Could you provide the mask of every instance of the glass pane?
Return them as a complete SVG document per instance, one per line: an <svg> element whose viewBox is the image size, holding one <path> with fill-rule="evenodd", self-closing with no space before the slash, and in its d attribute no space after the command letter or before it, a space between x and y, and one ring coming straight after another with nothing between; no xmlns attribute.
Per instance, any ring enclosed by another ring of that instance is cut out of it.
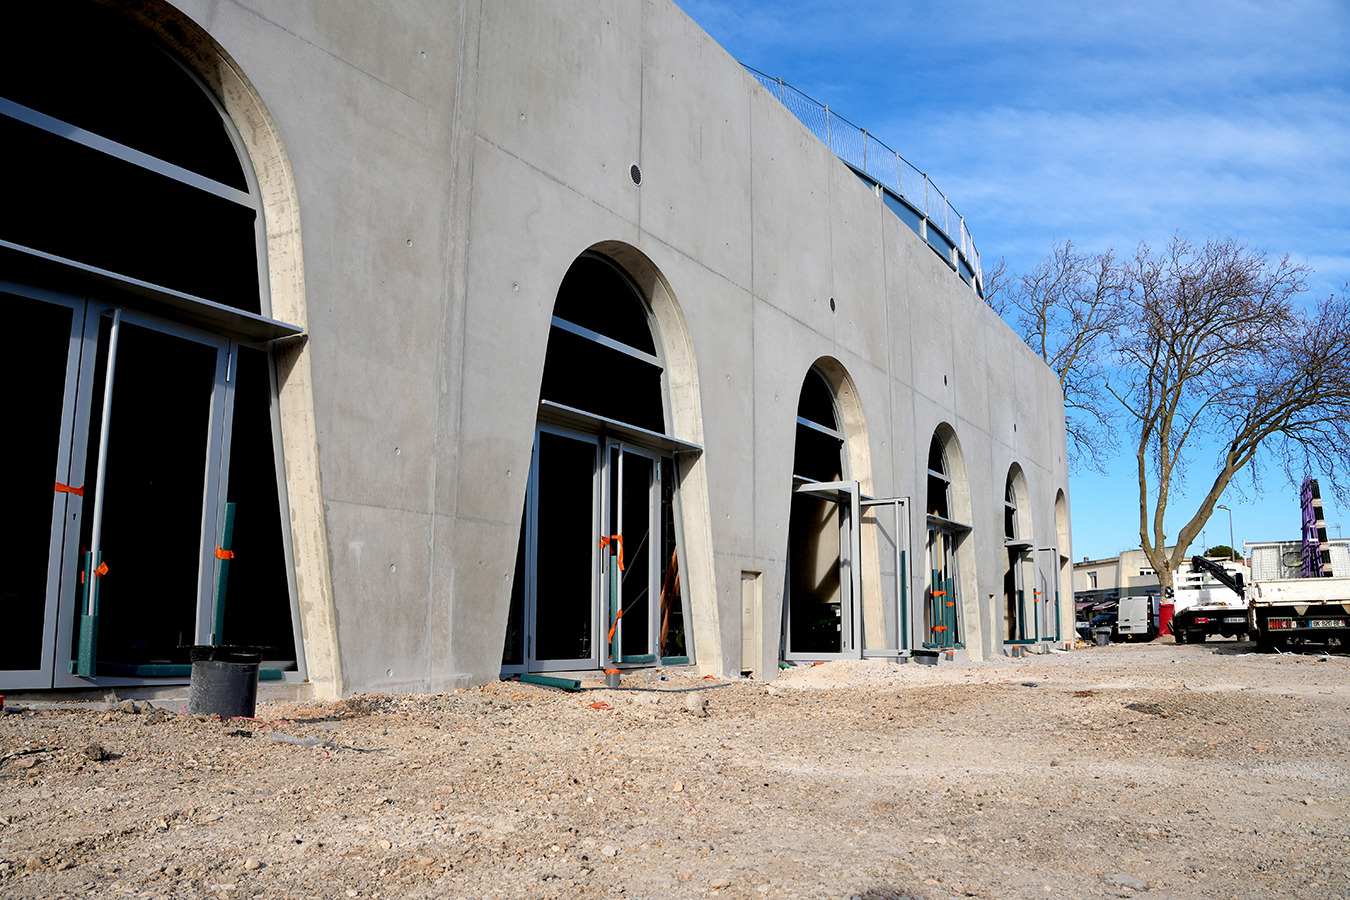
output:
<svg viewBox="0 0 1350 900"><path fill-rule="evenodd" d="M842 636L840 566L840 525L838 504L802 494L794 494L791 503L789 538L789 606L791 645L789 651L796 654L839 653L842 649Z"/></svg>
<svg viewBox="0 0 1350 900"><path fill-rule="evenodd" d="M5 623L0 640L0 669L29 670L40 668L50 565L54 482L66 480L59 459L61 421L73 315L70 308L7 294L0 294L7 332L22 340L22 352L0 353L0 383L11 386L0 395L0 421L4 422L8 438L0 441L0 462L7 477L0 479L0 609L4 610Z"/></svg>
<svg viewBox="0 0 1350 900"><path fill-rule="evenodd" d="M275 458L270 408L271 390L268 353L252 348L236 349L235 392L227 500L234 505L232 548L236 557L230 562L224 596L224 632L220 643L263 646L266 661L290 662L296 659L294 627L292 621L277 466Z"/></svg>
<svg viewBox="0 0 1350 900"><path fill-rule="evenodd" d="M120 331L110 422L101 548L108 571L99 584L98 662L125 665L187 663L186 646L195 643L207 453L218 349L124 322ZM106 316L100 320L85 482L87 504L81 540L81 565L92 538L94 488L96 484L101 411L110 322Z"/></svg>
<svg viewBox="0 0 1350 900"><path fill-rule="evenodd" d="M542 431L539 435L538 512L536 618L536 660L585 660L592 656L593 581L592 569L596 536L593 515L594 478L596 462L596 444Z"/></svg>
<svg viewBox="0 0 1350 900"><path fill-rule="evenodd" d="M503 649L502 666L524 665L524 661L526 570L528 527L528 517L530 498L527 494L521 514L519 534L506 633Z"/></svg>
<svg viewBox="0 0 1350 900"><path fill-rule="evenodd" d="M0 143L14 167L25 175L6 182L5 213L0 219L0 237L18 244L258 314L260 310L254 210L0 115Z"/></svg>
<svg viewBox="0 0 1350 900"><path fill-rule="evenodd" d="M247 190L243 169L220 114L199 83L161 49L105 14L66 3L25 2L0 4L0 96L60 120L242 190Z"/></svg>
<svg viewBox="0 0 1350 900"><path fill-rule="evenodd" d="M664 457L660 462L661 532L662 551L659 557L661 568L661 620L660 637L661 655L666 658L690 656L686 638L674 515L675 475L673 461Z"/></svg>
<svg viewBox="0 0 1350 900"><path fill-rule="evenodd" d="M623 616L620 625L620 652L623 657L643 656L652 653L650 640L652 595L651 588L651 490L653 474L653 461L646 457L625 452L623 460L622 523L625 568L621 575L621 597Z"/></svg>
<svg viewBox="0 0 1350 900"><path fill-rule="evenodd" d="M575 261L561 283L553 312L554 316L649 354L655 354L655 347L643 300L619 271L609 262L589 256L583 256Z"/></svg>

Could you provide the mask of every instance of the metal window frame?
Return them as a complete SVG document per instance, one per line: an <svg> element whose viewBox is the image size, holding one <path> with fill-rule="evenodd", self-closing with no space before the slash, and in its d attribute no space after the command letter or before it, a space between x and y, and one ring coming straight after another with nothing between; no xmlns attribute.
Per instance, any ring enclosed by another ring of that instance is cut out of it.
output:
<svg viewBox="0 0 1350 900"><path fill-rule="evenodd" d="M227 381L233 344L229 338L203 330L169 322L122 307L110 300L87 299L80 360L96 360L100 318L112 314L126 324L216 348L216 372L211 395L202 504L198 546L199 558L194 634L196 644L209 643L212 616L211 605L217 562L214 553L227 490L228 471L222 466L222 448L232 438L227 429L227 409L233 404L233 384ZM76 657L71 651L80 612L78 548L83 513L67 520L67 540L62 551L61 607L59 611L52 687L78 687L186 683L187 677L143 677L112 675L78 675L70 671ZM86 454L93 402L105 402L105 398L91 397L96 372L94 365L81 365L76 396L89 398L89 402L80 402L75 415L70 469L72 473L87 471ZM107 416L100 420L102 447L111 423ZM110 369L116 364L116 354L110 350L107 362Z"/></svg>

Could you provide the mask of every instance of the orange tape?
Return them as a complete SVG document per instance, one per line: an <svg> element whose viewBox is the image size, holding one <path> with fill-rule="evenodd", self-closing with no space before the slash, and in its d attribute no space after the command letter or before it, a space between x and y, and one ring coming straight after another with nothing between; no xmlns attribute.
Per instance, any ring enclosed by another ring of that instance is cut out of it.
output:
<svg viewBox="0 0 1350 900"><path fill-rule="evenodd" d="M624 611L622 607L621 607L616 615L608 633L607 642L612 643L617 627L617 623L622 616Z"/></svg>
<svg viewBox="0 0 1350 900"><path fill-rule="evenodd" d="M75 487L58 482L55 482L55 492L60 492L73 494L77 496L83 497L84 493L84 489L83 486Z"/></svg>
<svg viewBox="0 0 1350 900"><path fill-rule="evenodd" d="M95 575L102 577L108 573L109 569L106 562L102 562L97 568L93 570Z"/></svg>
<svg viewBox="0 0 1350 900"><path fill-rule="evenodd" d="M218 546L215 550L216 559L227 560L233 559L235 555L232 550L225 550Z"/></svg>
<svg viewBox="0 0 1350 900"><path fill-rule="evenodd" d="M946 590L938 590L930 592L934 596L946 596Z"/></svg>
<svg viewBox="0 0 1350 900"><path fill-rule="evenodd" d="M931 630L937 632L941 632L946 630L948 626L942 625L938 626L934 626Z"/></svg>
<svg viewBox="0 0 1350 900"><path fill-rule="evenodd" d="M946 604L947 607L953 607L954 605L954 601L947 601Z"/></svg>
<svg viewBox="0 0 1350 900"><path fill-rule="evenodd" d="M618 534L607 537L601 537L598 544L603 548L608 548L613 540L617 545L618 567L620 571L624 571L625 567L623 551L623 538L621 534Z"/></svg>

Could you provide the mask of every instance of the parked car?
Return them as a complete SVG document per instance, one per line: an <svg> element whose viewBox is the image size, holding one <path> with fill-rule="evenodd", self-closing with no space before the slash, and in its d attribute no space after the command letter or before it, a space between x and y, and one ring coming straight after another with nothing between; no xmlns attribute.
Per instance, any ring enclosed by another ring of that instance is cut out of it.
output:
<svg viewBox="0 0 1350 900"><path fill-rule="evenodd" d="M1118 632L1117 625L1118 615L1114 612L1098 614L1089 623L1088 633L1090 640L1095 634L1097 629L1105 627L1110 629L1111 639L1114 642L1120 640L1120 636Z"/></svg>

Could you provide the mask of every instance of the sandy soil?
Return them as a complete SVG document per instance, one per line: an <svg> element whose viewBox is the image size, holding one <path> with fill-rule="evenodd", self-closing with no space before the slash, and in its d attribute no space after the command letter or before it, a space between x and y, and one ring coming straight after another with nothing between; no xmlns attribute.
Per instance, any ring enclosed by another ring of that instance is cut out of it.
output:
<svg viewBox="0 0 1350 900"><path fill-rule="evenodd" d="M773 684L709 680L675 672L625 678L624 689L564 693L512 682L432 697L364 695L329 704L262 703L256 720L225 721L154 711L32 709L0 718L0 895L7 897L270 897L661 898L665 897L1072 898L1105 896L1350 898L1350 657L1250 655L1251 644L1123 645L956 668L844 661L794 671Z"/></svg>

